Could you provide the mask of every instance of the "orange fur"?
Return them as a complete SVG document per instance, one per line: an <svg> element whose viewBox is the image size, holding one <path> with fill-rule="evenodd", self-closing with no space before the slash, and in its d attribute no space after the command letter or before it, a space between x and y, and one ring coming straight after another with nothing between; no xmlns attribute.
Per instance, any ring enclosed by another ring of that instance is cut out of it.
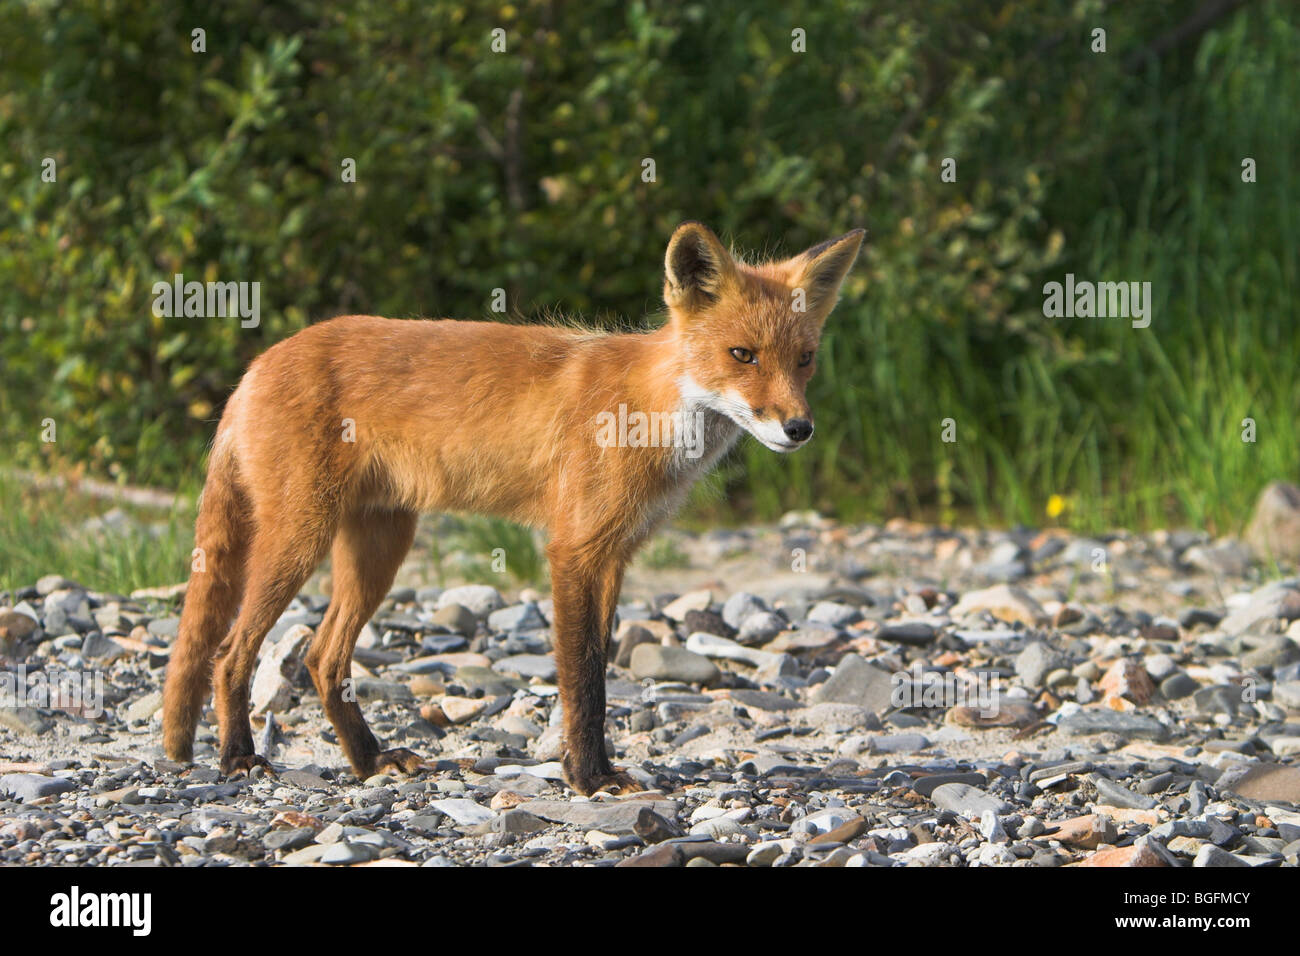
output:
<svg viewBox="0 0 1300 956"><path fill-rule="evenodd" d="M419 765L408 751L382 751L343 689L358 632L381 602L411 541L416 513L435 510L485 513L548 529L555 611L554 636L567 736L566 774L578 791L634 785L609 765L603 746L605 655L624 567L641 540L680 503L694 481L729 448L743 427L775 450L789 451L806 441L798 422L812 423L804 393L823 324L862 240L859 230L786 261L749 266L734 260L705 226L685 222L673 235L666 257L667 324L651 333L602 335L560 327L348 316L313 325L256 358L229 402L218 429L195 535L208 567L192 576L164 697L166 751L177 760L190 758L195 726L211 672L222 738L221 765L226 773L258 763L248 722L248 689L258 645L332 545L334 597L307 658L309 669L348 759L359 774ZM702 426L699 447L618 447L597 441L597 420L620 409L690 416ZM798 288L806 298L806 312L792 310Z"/></svg>

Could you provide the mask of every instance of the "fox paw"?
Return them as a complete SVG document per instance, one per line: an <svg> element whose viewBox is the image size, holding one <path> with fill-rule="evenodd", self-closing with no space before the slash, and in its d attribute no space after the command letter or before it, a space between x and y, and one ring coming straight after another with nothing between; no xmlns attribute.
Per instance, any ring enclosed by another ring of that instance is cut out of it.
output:
<svg viewBox="0 0 1300 956"><path fill-rule="evenodd" d="M255 753L238 755L223 756L220 765L221 773L226 776L231 776L242 773L248 775L256 767L262 767L268 772L274 772L270 762L264 757Z"/></svg>
<svg viewBox="0 0 1300 956"><path fill-rule="evenodd" d="M370 775L387 772L394 772L407 775L412 775L424 770L432 769L425 759L418 754L406 748L396 748L383 751L374 757Z"/></svg>
<svg viewBox="0 0 1300 956"><path fill-rule="evenodd" d="M570 787L584 795L589 795L601 791L614 795L623 795L646 790L643 786L627 772L617 770L582 776L575 780L570 778Z"/></svg>

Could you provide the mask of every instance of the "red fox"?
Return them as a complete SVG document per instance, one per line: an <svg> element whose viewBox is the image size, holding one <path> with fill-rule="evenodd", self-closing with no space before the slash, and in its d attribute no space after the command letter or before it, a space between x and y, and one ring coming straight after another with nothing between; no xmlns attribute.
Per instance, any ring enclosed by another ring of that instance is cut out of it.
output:
<svg viewBox="0 0 1300 956"><path fill-rule="evenodd" d="M604 745L606 659L625 565L651 531L680 505L693 483L746 431L775 452L794 452L813 436L813 419L805 396L823 325L862 243L862 229L820 244L791 259L748 265L732 257L708 227L685 221L672 234L665 259L666 324L647 334L599 334L571 328L448 320L422 321L351 315L312 325L269 349L252 363L224 410L214 442L196 524L196 544L206 560L191 576L164 692L165 751L175 760L191 760L196 725L211 682L220 733L220 769L226 775L268 763L255 750L248 714L250 681L263 638L327 553L332 555L333 598L307 653L307 667L351 768L363 778L380 771L415 772L424 761L409 749L381 749L347 687L357 635L388 593L423 510L486 513L546 529L554 603L553 634L565 730L567 782L582 794L641 790L632 776L611 766ZM607 428L609 416L656 415L669 423L658 441L648 441L641 417L629 428Z"/></svg>

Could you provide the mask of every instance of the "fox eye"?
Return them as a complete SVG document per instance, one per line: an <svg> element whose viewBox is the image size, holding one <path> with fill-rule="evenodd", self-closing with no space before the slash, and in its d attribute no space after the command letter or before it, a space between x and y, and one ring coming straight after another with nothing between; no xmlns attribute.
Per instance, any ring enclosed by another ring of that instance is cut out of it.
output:
<svg viewBox="0 0 1300 956"><path fill-rule="evenodd" d="M731 355L738 361L745 364L755 364L755 357L753 352L747 349L738 347L729 349Z"/></svg>
<svg viewBox="0 0 1300 956"><path fill-rule="evenodd" d="M814 354L812 351L807 351L801 354L798 365L802 367L808 366L812 361Z"/></svg>

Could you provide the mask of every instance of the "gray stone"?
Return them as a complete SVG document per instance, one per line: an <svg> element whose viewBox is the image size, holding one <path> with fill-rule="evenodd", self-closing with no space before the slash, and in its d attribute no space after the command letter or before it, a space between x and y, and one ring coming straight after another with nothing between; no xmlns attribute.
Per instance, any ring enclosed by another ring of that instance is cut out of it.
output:
<svg viewBox="0 0 1300 956"><path fill-rule="evenodd" d="M536 678L548 682L554 681L556 674L556 661L551 655L520 654L502 658L492 665L494 671L517 675L523 678Z"/></svg>
<svg viewBox="0 0 1300 956"><path fill-rule="evenodd" d="M29 707L0 707L0 726L8 729L17 734L24 736L37 736L42 735L50 731L54 725L43 717L36 709Z"/></svg>
<svg viewBox="0 0 1300 956"><path fill-rule="evenodd" d="M879 713L892 705L893 681L890 674L870 663L858 655L850 653L842 658L830 678L818 687L813 696L814 703L836 703L851 704L862 707L873 713Z"/></svg>
<svg viewBox="0 0 1300 956"><path fill-rule="evenodd" d="M449 817L458 824L465 827L479 826L492 820L496 814L491 810L480 805L469 799L459 798L432 800L428 806L432 809Z"/></svg>
<svg viewBox="0 0 1300 956"><path fill-rule="evenodd" d="M1041 641L1036 641L1027 645L1016 658L1015 667L1017 675L1025 686L1032 689L1037 689L1043 686L1046 676L1051 672L1058 669L1068 667L1068 659Z"/></svg>
<svg viewBox="0 0 1300 956"><path fill-rule="evenodd" d="M1197 853L1193 862L1193 867L1201 868L1212 867L1249 867L1251 864L1235 855L1220 848L1211 843L1206 843L1201 846Z"/></svg>
<svg viewBox="0 0 1300 956"><path fill-rule="evenodd" d="M1281 481L1272 481L1261 493L1243 537L1259 559L1265 561L1287 560L1300 563L1300 487Z"/></svg>
<svg viewBox="0 0 1300 956"><path fill-rule="evenodd" d="M773 639L788 627L788 622L779 614L768 611L760 611L749 615L743 620L736 639L740 643L749 645L764 643Z"/></svg>
<svg viewBox="0 0 1300 956"><path fill-rule="evenodd" d="M490 613L487 620L489 628L495 632L505 632L521 630L532 630L544 628L546 624L536 604L532 602L526 602L497 610Z"/></svg>
<svg viewBox="0 0 1300 956"><path fill-rule="evenodd" d="M685 649L654 644L641 644L634 649L631 660L631 670L636 679L648 679L660 681L678 681L689 683L711 684L720 676L718 669L708 658Z"/></svg>
<svg viewBox="0 0 1300 956"><path fill-rule="evenodd" d="M1220 622L1219 629L1228 634L1236 636L1256 629L1262 625L1274 620L1289 620L1300 616L1300 593L1282 582L1274 582L1253 592L1249 602L1231 613Z"/></svg>
<svg viewBox="0 0 1300 956"><path fill-rule="evenodd" d="M477 630L478 618L473 611L458 603L453 602L444 604L436 609L430 617L431 623L444 628L451 632L465 636L473 636Z"/></svg>
<svg viewBox="0 0 1300 956"><path fill-rule="evenodd" d="M436 608L440 610L452 604L459 604L480 619L487 618L492 612L504 607L504 601L496 588L486 585L471 584L451 588L443 592L437 599Z"/></svg>
<svg viewBox="0 0 1300 956"><path fill-rule="evenodd" d="M912 622L884 626L871 634L873 638L907 645L920 646L929 644L935 637L938 632L934 626L924 622Z"/></svg>
<svg viewBox="0 0 1300 956"><path fill-rule="evenodd" d="M1109 806L1142 810L1152 809L1158 805L1158 801L1151 797L1136 793L1104 776L1096 775L1092 781L1097 789L1099 796L1098 803Z"/></svg>
<svg viewBox="0 0 1300 956"><path fill-rule="evenodd" d="M1168 735L1168 729L1155 718L1134 713L1127 713L1106 709L1081 709L1060 720L1057 725L1060 730L1070 735L1081 736L1105 733L1114 733L1127 737L1136 737L1160 742Z"/></svg>
<svg viewBox="0 0 1300 956"><path fill-rule="evenodd" d="M831 601L820 601L808 613L807 618L809 622L823 624L838 628L847 626L861 619L861 612L856 608L849 605Z"/></svg>
<svg viewBox="0 0 1300 956"><path fill-rule="evenodd" d="M1168 700L1177 700L1193 695L1200 687L1199 683L1187 674L1183 672L1177 672L1166 678L1160 684L1160 693Z"/></svg>
<svg viewBox="0 0 1300 956"><path fill-rule="evenodd" d="M740 630L746 619L750 616L767 610L766 604L757 596L744 591L739 591L732 594L723 605L722 612L723 620L734 629Z"/></svg>
<svg viewBox="0 0 1300 956"><path fill-rule="evenodd" d="M946 809L972 820L981 818L986 811L991 811L996 814L1004 814L1010 812L1011 808L1005 801L977 787L959 783L948 783L936 787L931 795L932 802L941 809Z"/></svg>
<svg viewBox="0 0 1300 956"><path fill-rule="evenodd" d="M77 788L73 781L63 778L30 773L16 773L0 776L0 791L9 794L12 798L24 803L45 797L54 796Z"/></svg>
<svg viewBox="0 0 1300 956"><path fill-rule="evenodd" d="M634 832L634 827L641 809L646 807L668 820L676 819L676 805L672 801L635 799L610 803L574 802L559 800L535 800L522 805L528 812L542 819L577 827L587 830L593 829L612 834L626 834Z"/></svg>

